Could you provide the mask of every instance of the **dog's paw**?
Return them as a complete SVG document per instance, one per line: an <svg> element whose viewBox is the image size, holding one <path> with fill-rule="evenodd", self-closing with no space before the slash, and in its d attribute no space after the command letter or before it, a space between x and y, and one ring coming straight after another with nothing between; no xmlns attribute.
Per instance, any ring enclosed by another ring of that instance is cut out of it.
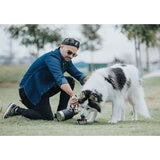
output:
<svg viewBox="0 0 160 160"><path fill-rule="evenodd" d="M113 124L115 124L119 121L115 120L109 120L108 123Z"/></svg>
<svg viewBox="0 0 160 160"><path fill-rule="evenodd" d="M132 120L133 121L137 121L138 119L133 117Z"/></svg>
<svg viewBox="0 0 160 160"><path fill-rule="evenodd" d="M94 123L94 120L87 120L87 123Z"/></svg>

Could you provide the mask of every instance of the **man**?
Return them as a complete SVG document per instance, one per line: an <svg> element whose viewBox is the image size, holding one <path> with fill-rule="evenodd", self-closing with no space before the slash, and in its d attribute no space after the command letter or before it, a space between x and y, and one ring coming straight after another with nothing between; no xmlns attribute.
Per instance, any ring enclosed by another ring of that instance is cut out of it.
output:
<svg viewBox="0 0 160 160"><path fill-rule="evenodd" d="M66 109L68 104L69 100L71 105L78 105L78 99L73 91L75 83L73 77L79 81L83 85L87 79L87 76L78 70L73 64L71 59L77 56L77 52L80 46L80 42L72 38L64 39L59 48L45 54L40 57L33 63L25 74L20 83L19 88L19 94L22 102L28 109L22 108L13 103L10 104L7 109L3 116L4 119L8 118L8 117L17 115L21 115L28 118L33 119L54 120L55 116L52 112L49 100L49 98L56 94L60 91L60 97L59 104L57 110L58 111ZM72 77L68 76L64 76L64 72L68 72Z"/></svg>

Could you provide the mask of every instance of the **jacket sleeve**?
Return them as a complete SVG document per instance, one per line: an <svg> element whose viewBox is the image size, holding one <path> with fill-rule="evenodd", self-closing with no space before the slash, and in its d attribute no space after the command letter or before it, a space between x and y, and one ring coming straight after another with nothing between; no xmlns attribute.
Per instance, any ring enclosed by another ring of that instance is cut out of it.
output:
<svg viewBox="0 0 160 160"><path fill-rule="evenodd" d="M67 72L80 82L81 86L82 85L84 84L83 80L87 75L84 74L77 69L72 62L73 61L70 61L69 66Z"/></svg>
<svg viewBox="0 0 160 160"><path fill-rule="evenodd" d="M68 83L67 79L64 77L63 72L63 71L60 58L57 56L50 54L52 55L50 55L45 58L45 62L54 79L57 85L61 86L63 84Z"/></svg>

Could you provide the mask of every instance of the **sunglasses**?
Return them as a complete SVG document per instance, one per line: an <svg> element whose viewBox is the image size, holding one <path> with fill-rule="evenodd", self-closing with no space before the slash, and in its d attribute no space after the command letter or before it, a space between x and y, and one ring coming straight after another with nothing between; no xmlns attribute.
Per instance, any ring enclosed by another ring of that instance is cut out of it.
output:
<svg viewBox="0 0 160 160"><path fill-rule="evenodd" d="M68 50L67 53L69 55L73 55L71 56L76 57L77 55L78 54L71 52L73 51Z"/></svg>

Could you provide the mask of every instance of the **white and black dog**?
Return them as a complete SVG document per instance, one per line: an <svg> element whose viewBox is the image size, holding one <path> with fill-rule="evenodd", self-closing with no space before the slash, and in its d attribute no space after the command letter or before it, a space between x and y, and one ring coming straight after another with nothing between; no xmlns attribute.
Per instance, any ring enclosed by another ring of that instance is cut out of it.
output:
<svg viewBox="0 0 160 160"><path fill-rule="evenodd" d="M137 113L139 113L143 116L148 118L151 116L150 115L147 108L144 97L144 93L142 84L142 80L140 80L138 71L136 67L132 65L119 64L115 64L115 65L105 68L98 69L92 73L92 74L88 80L84 85L81 92L79 99L79 102L82 108L81 115L81 116L86 117L92 112L92 115L89 120L86 121L90 122L94 122L98 112L101 112L101 107L103 107L105 103L111 101L112 103L112 116L110 121L108 122L112 123L116 123L119 121L124 121L125 119L125 111L124 113L125 105L125 101L128 100L133 107L133 120L137 120Z"/></svg>

